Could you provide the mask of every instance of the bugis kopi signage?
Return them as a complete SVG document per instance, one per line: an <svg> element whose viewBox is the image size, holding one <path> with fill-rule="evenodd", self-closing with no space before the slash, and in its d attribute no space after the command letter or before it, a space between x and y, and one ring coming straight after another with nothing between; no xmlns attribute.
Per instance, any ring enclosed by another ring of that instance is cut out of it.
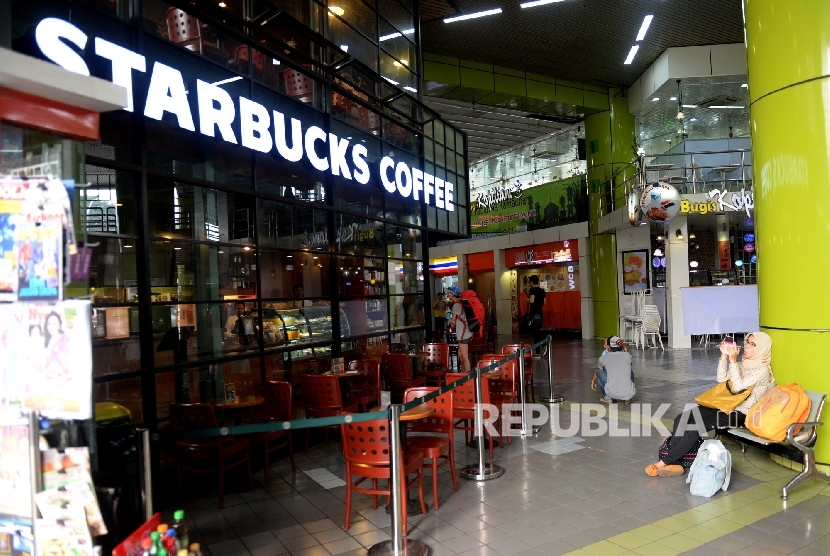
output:
<svg viewBox="0 0 830 556"><path fill-rule="evenodd" d="M695 213L703 215L712 212L746 211L747 217L751 217L750 210L754 209L754 192L743 189L739 192L734 192L728 197L729 192L726 190L713 189L706 194L703 200L699 202L685 196L680 200L680 213Z"/></svg>
<svg viewBox="0 0 830 556"><path fill-rule="evenodd" d="M447 211L455 211L453 184L389 156L384 156L370 166L368 149L362 144L326 131L315 125L309 125L296 118L286 118L285 114L243 96L234 97L217 85L198 79L187 88L181 70L157 60L152 63L144 106L135 107L134 72L148 73L149 61L142 55L97 36L88 47L88 35L73 24L57 18L45 18L39 22L35 30L35 41L45 58L70 71L89 76L90 72L86 59L93 55L110 62L112 82L127 89L127 111L142 110L145 117L159 121L163 118L176 123L180 128L218 139L263 153L275 154L289 162L305 162L318 171L331 174L364 185L374 176L387 192Z"/></svg>

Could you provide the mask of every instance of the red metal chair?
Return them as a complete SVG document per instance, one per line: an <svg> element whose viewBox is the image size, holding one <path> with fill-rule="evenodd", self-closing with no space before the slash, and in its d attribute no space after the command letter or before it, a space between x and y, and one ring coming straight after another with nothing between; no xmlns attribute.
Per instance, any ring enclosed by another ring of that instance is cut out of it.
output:
<svg viewBox="0 0 830 556"><path fill-rule="evenodd" d="M439 509L438 482L438 472L441 467L449 465L454 490L458 491L454 453L453 402L453 392L449 391L427 402L436 411L433 415L418 421L408 422L409 433L407 443L409 449L423 453L425 459L431 459L430 463L425 463L423 468L431 468L432 474L434 504L435 508ZM404 404L426 395L438 389L438 387L419 387L407 389L404 394ZM412 436L412 432L430 434ZM439 463L440 458L444 460Z"/></svg>
<svg viewBox="0 0 830 556"><path fill-rule="evenodd" d="M380 399L380 364L377 360L367 359L349 361L349 370L354 371L361 371L365 373L362 381L354 383L354 386L350 387L349 396L359 404L361 411L367 411L371 404L378 404Z"/></svg>
<svg viewBox="0 0 830 556"><path fill-rule="evenodd" d="M364 107L360 107L358 110L359 120L359 124L362 129L374 135L379 135L381 124L381 118L379 114Z"/></svg>
<svg viewBox="0 0 830 556"><path fill-rule="evenodd" d="M388 420L380 419L366 422L341 424L341 432L344 446L346 485L346 500L344 530L349 530L352 496L353 491L372 496L372 508L377 508L377 495L391 496L391 455L389 441ZM407 494L410 488L417 486L421 508L425 515L427 512L424 500L423 479L423 471L424 455L418 451L408 451L403 454L402 494L403 498L403 535L407 535ZM387 479L387 489L378 489L378 479ZM372 479L371 489L358 486L367 479ZM415 473L415 478L410 481L406 478ZM361 477L352 483L352 476Z"/></svg>
<svg viewBox="0 0 830 556"><path fill-rule="evenodd" d="M535 393L533 377L533 355L532 351L526 351L524 355L525 385L525 393L526 401L530 403L535 402ZM502 353L506 355L512 354L523 348L528 349L531 344L526 343L524 344L510 344L502 347Z"/></svg>
<svg viewBox="0 0 830 556"><path fill-rule="evenodd" d="M249 443L248 438L230 437L211 437L177 440L176 445L178 453L177 476L177 500L181 499L181 489L183 474L219 474L219 497L218 505L221 509L224 505L225 473L231 469L244 464L247 471L250 490L254 488L250 464ZM170 408L171 429L176 431L205 429L218 427L214 406L205 403L187 404L171 403Z"/></svg>
<svg viewBox="0 0 830 556"><path fill-rule="evenodd" d="M515 359L498 366L497 370L501 372L502 376L498 378L492 377L487 377L489 380L488 384L491 403L499 409L500 415L504 414L504 405L514 403L519 400L518 390L519 386L518 380L518 366ZM485 354L481 359L477 366L481 368L487 367L502 360L505 356L501 354ZM512 437L508 435L508 443L512 445ZM500 446L502 446L502 437L500 434Z"/></svg>
<svg viewBox="0 0 830 556"><path fill-rule="evenodd" d="M249 60L249 49L247 45L240 45L235 48L234 55L234 60L241 69L245 69ZM262 71L264 67L265 55L263 52L253 48L253 66L258 70Z"/></svg>
<svg viewBox="0 0 830 556"><path fill-rule="evenodd" d="M449 369L449 344L443 343L427 343L423 345L423 349L426 354L422 359L423 373L427 385L434 382L436 386L441 386L445 384L445 377Z"/></svg>
<svg viewBox="0 0 830 556"><path fill-rule="evenodd" d="M339 379L333 376L305 374L300 377L305 404L306 418L327 417L357 412L357 404L349 400L344 402L339 385ZM306 428L305 450L308 451L310 432L310 428ZM338 427L333 425L325 428L327 442L329 429Z"/></svg>
<svg viewBox="0 0 830 556"><path fill-rule="evenodd" d="M312 102L314 85L313 79L302 73L291 68L284 69L283 76L285 85L286 93L290 96L302 102L307 103Z"/></svg>
<svg viewBox="0 0 830 556"><path fill-rule="evenodd" d="M382 355L381 372L387 390L400 397L407 388L425 385L425 377L413 377L413 373L411 367L408 356L402 353L386 353Z"/></svg>
<svg viewBox="0 0 830 556"><path fill-rule="evenodd" d="M475 405L476 401L475 390L475 383L474 379L466 382L453 390L453 407L454 429L465 431L465 444L474 436ZM491 403L489 391L489 381L486 376L482 378L482 404L486 406ZM451 383L467 376L463 373L448 373L446 377L447 382ZM494 442L492 435L489 435L489 457L492 458ZM499 433L501 446L501 432L500 428L501 416L495 421L495 427ZM485 408L483 416L486 420L489 414Z"/></svg>
<svg viewBox="0 0 830 556"><path fill-rule="evenodd" d="M189 50L202 54L202 48L201 25L198 19L189 15L182 10L174 7L169 7L166 13L167 26L169 39L174 43L178 44Z"/></svg>
<svg viewBox="0 0 830 556"><path fill-rule="evenodd" d="M271 381L265 383L255 384L254 389L254 394L263 396L266 401L262 404L251 408L250 418L252 422L258 423L290 421L292 416L292 386L289 382ZM294 457L291 430L276 430L267 432L252 434L250 438L252 442L262 445L264 454L264 471L265 485L269 486L269 455L283 448L288 448L289 457L293 472L297 471Z"/></svg>

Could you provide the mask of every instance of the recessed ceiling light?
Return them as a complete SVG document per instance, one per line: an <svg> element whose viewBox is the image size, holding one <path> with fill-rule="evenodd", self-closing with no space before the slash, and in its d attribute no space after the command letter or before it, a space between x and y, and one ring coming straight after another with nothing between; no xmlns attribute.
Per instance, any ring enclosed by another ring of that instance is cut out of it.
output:
<svg viewBox="0 0 830 556"><path fill-rule="evenodd" d="M181 250L181 247L177 246L174 246L174 250Z"/></svg>
<svg viewBox="0 0 830 556"><path fill-rule="evenodd" d="M475 12L458 16L448 18L444 19L444 23L449 23L466 20L484 17L498 14L502 13L502 8L497 8L495 9L487 10L479 12Z"/></svg>
<svg viewBox="0 0 830 556"><path fill-rule="evenodd" d="M226 3L224 2L219 2L219 7L224 8L226 7Z"/></svg>
<svg viewBox="0 0 830 556"><path fill-rule="evenodd" d="M688 121L693 122L698 121L697 118L692 118Z"/></svg>
<svg viewBox="0 0 830 556"><path fill-rule="evenodd" d="M741 86L741 88L747 88L748 86L748 84L747 83L743 83Z"/></svg>
<svg viewBox="0 0 830 556"><path fill-rule="evenodd" d="M340 46L341 50L345 52L349 52L348 51L349 46L345 44L341 45Z"/></svg>
<svg viewBox="0 0 830 556"><path fill-rule="evenodd" d="M377 41L382 42L405 35L409 35L414 34L414 28L412 29L405 30L401 32L392 33L387 35L381 36Z"/></svg>
<svg viewBox="0 0 830 556"><path fill-rule="evenodd" d="M520 8L527 8L545 5L560 2L564 0L535 0L533 1L525 2L520 4Z"/></svg>
<svg viewBox="0 0 830 556"><path fill-rule="evenodd" d="M329 6L328 9L330 12L338 16L343 16L345 12L343 8L342 7L334 6Z"/></svg>
<svg viewBox="0 0 830 556"><path fill-rule="evenodd" d="M677 97L675 96L671 96L669 100L673 101L677 100Z"/></svg>
<svg viewBox="0 0 830 556"><path fill-rule="evenodd" d="M133 248L133 245L124 245L125 248Z"/></svg>
<svg viewBox="0 0 830 556"><path fill-rule="evenodd" d="M638 33L636 37L636 41L642 41L645 37L647 31L654 16L652 15L646 15L642 23Z"/></svg>
<svg viewBox="0 0 830 556"><path fill-rule="evenodd" d="M243 249L245 251L250 251L251 248L248 246L244 246Z"/></svg>
<svg viewBox="0 0 830 556"><path fill-rule="evenodd" d="M624 65L630 65L636 55L639 48L639 45L633 45L630 50L627 57L624 62Z"/></svg>
<svg viewBox="0 0 830 556"><path fill-rule="evenodd" d="M652 100L652 102L656 102L660 100L660 98L658 97L653 97Z"/></svg>
<svg viewBox="0 0 830 556"><path fill-rule="evenodd" d="M287 258L293 258L293 255L287 255Z"/></svg>

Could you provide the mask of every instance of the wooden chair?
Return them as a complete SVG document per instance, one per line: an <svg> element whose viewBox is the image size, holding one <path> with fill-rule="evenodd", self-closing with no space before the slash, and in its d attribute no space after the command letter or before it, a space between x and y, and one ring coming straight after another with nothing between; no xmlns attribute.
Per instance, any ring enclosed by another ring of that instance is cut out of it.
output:
<svg viewBox="0 0 830 556"><path fill-rule="evenodd" d="M289 382L274 381L254 385L254 394L263 396L266 401L262 404L251 408L250 418L252 422L258 423L290 421L292 416L292 386ZM289 457L293 472L297 471L294 456L291 430L277 430L268 432L251 434L251 441L263 447L264 457L264 470L265 486L269 485L269 455L283 448L288 448Z"/></svg>
<svg viewBox="0 0 830 556"><path fill-rule="evenodd" d="M178 44L189 50L202 54L203 46L201 34L201 25L198 19L189 15L184 11L174 7L169 7L166 13L168 36L173 43Z"/></svg>
<svg viewBox="0 0 830 556"><path fill-rule="evenodd" d="M528 403L533 403L535 400L535 393L533 377L533 355L531 351L527 351L524 355L525 385L525 398ZM529 348L531 344L526 343L522 344L510 344L502 347L502 354L509 355L515 353L523 348L525 349Z"/></svg>
<svg viewBox="0 0 830 556"><path fill-rule="evenodd" d="M305 404L306 418L327 417L357 412L357 404L350 400L344 402L339 385L339 379L333 376L305 374L300 377ZM307 451L309 446L310 428L306 428L306 435L305 450ZM325 427L326 443L328 439L328 433L331 428L336 428L336 425Z"/></svg>
<svg viewBox="0 0 830 556"><path fill-rule="evenodd" d="M423 373L427 385L434 382L436 386L441 386L445 384L445 377L449 369L449 344L443 343L427 343L423 345L423 349L426 354L422 359Z"/></svg>
<svg viewBox="0 0 830 556"><path fill-rule="evenodd" d="M432 474L434 505L437 510L440 506L438 492L438 472L441 467L449 465L454 490L458 491L454 453L453 402L453 392L449 391L427 402L431 406L435 409L435 413L431 416L418 421L408 422L409 433L407 443L409 449L423 453L425 459L432 460L424 464L424 468L431 468ZM426 395L438 389L438 387L419 387L407 389L404 394L404 404ZM412 436L412 432L425 434Z"/></svg>
<svg viewBox="0 0 830 556"><path fill-rule="evenodd" d="M365 374L362 381L358 382L350 389L349 394L350 398L357 402L361 411L367 411L371 404L378 404L380 399L380 364L377 360L367 359L349 361L349 370L354 371L363 371Z"/></svg>
<svg viewBox="0 0 830 556"><path fill-rule="evenodd" d="M377 508L377 495L386 495L391 497L391 453L389 443L388 419L380 419L358 423L347 423L341 425L345 459L346 499L344 529L349 530L352 498L353 491L372 496L372 508ZM411 450L403 454L402 494L404 498L403 503L403 535L407 535L407 507L406 500L409 489L417 486L421 508L425 515L427 512L424 500L423 479L423 467L424 457L421 452ZM387 479L387 489L379 489L378 479ZM358 486L367 479L372 479L371 489ZM417 475L411 480L406 479L413 474ZM352 483L352 476L360 477Z"/></svg>
<svg viewBox="0 0 830 556"><path fill-rule="evenodd" d="M244 464L246 468L250 489L254 488L250 464L249 443L248 438L230 437L211 437L177 440L176 445L178 454L177 475L177 500L181 499L181 489L183 474L219 474L219 497L218 505L221 509L224 504L225 482L225 473L231 469ZM212 405L203 403L187 404L171 403L170 408L171 429L176 431L205 429L218 427L215 411Z"/></svg>
<svg viewBox="0 0 830 556"><path fill-rule="evenodd" d="M411 367L408 356L402 353L382 353L381 373L386 389L390 391L393 395L402 396L403 392L408 388L425 385L425 377L413 377L413 373Z"/></svg>
<svg viewBox="0 0 830 556"><path fill-rule="evenodd" d="M453 407L454 429L465 431L465 445L474 436L475 405L476 401L475 390L475 383L474 379L466 382L453 390ZM485 406L490 404L489 381L486 376L482 378L482 402ZM446 379L449 384L468 375L462 373L448 373ZM493 457L494 438L489 434L489 458ZM500 422L500 415L495 425L501 439ZM485 408L485 419L489 416Z"/></svg>

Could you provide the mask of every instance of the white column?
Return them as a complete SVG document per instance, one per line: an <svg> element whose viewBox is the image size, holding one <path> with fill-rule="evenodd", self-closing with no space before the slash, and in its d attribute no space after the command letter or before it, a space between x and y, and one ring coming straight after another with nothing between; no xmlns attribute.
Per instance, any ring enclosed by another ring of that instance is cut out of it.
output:
<svg viewBox="0 0 830 556"><path fill-rule="evenodd" d="M688 229L687 231L687 216L675 216L666 226L666 274L667 300L668 341L670 348L691 348L691 336L684 333L680 291L680 287L689 287Z"/></svg>

